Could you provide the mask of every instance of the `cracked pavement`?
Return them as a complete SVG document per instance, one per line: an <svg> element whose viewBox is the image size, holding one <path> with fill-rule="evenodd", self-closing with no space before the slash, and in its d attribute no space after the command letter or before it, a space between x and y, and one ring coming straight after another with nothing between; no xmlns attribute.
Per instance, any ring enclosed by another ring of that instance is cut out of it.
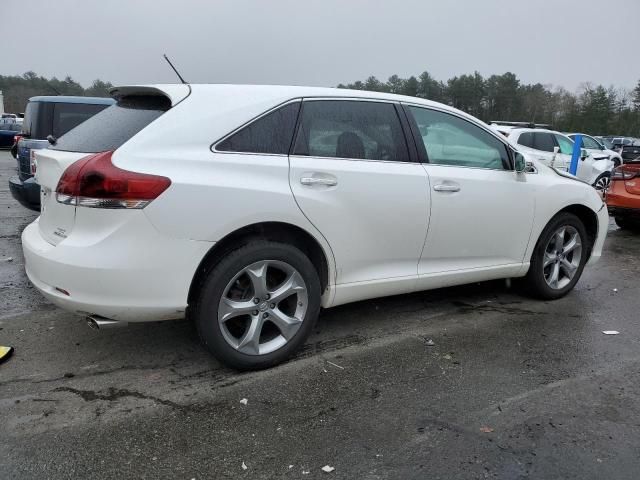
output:
<svg viewBox="0 0 640 480"><path fill-rule="evenodd" d="M17 204L9 195L7 182L16 164L7 152L0 152L0 343L15 346L14 356L0 367L0 478L267 478L421 479L518 478L636 479L640 466L640 327L637 321L640 310L640 237L611 226L603 257L597 265L587 268L574 293L554 303L532 300L500 281L356 303L323 312L312 338L293 360L266 372L238 373L219 365L198 343L194 327L187 321L149 323L112 331L91 331L82 319L49 305L30 285L24 274L19 234L36 215ZM620 330L619 336L604 336L601 330ZM337 469L328 475L320 470L327 464Z"/></svg>

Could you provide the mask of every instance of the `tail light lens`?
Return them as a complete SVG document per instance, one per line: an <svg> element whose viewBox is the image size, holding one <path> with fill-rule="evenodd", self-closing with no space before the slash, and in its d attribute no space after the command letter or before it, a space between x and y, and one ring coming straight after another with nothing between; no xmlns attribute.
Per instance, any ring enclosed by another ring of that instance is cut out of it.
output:
<svg viewBox="0 0 640 480"><path fill-rule="evenodd" d="M30 171L32 175L35 175L37 168L37 162L35 156L35 149L31 149L29 154L30 160Z"/></svg>
<svg viewBox="0 0 640 480"><path fill-rule="evenodd" d="M614 181L621 181L630 180L634 178L638 175L638 172L630 170L625 169L621 167L617 167L619 168L614 169L612 173L611 180Z"/></svg>
<svg viewBox="0 0 640 480"><path fill-rule="evenodd" d="M95 154L81 159L75 162L66 169L59 181L56 190L56 199L59 203L96 208L125 209L139 209L143 208L156 198L171 185L170 179L166 177L129 171L114 166L111 159L113 152L109 151Z"/></svg>

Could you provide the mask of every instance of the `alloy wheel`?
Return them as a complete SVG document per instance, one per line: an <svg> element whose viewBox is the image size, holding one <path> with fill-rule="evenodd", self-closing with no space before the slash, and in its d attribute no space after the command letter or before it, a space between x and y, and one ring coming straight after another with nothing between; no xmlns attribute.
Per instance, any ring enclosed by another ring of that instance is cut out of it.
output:
<svg viewBox="0 0 640 480"><path fill-rule="evenodd" d="M594 186L597 191L605 191L609 188L611 181L610 176L606 175L603 176L597 179Z"/></svg>
<svg viewBox="0 0 640 480"><path fill-rule="evenodd" d="M249 355L264 355L275 351L284 346L299 330L305 318L308 304L308 290L302 275L293 267L285 262L274 260L264 260L249 265L236 274L226 286L218 306L218 320L223 336L227 343L240 352Z"/></svg>
<svg viewBox="0 0 640 480"><path fill-rule="evenodd" d="M553 289L561 289L568 285L574 277L579 268L582 256L582 240L580 234L577 229L572 226L568 225L557 229L550 239L545 249L543 264L543 272L546 283Z"/></svg>

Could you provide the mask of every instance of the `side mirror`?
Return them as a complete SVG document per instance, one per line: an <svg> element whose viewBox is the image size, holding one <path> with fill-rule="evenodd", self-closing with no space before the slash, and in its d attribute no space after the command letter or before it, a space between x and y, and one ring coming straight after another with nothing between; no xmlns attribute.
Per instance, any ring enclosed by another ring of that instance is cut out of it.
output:
<svg viewBox="0 0 640 480"><path fill-rule="evenodd" d="M514 163L515 171L519 173L525 172L527 166L526 163L527 163L525 159L524 155L518 152L515 152L514 161Z"/></svg>
<svg viewBox="0 0 640 480"><path fill-rule="evenodd" d="M586 160L586 159L589 155L588 151L585 149L581 149L581 152L580 157L582 161Z"/></svg>

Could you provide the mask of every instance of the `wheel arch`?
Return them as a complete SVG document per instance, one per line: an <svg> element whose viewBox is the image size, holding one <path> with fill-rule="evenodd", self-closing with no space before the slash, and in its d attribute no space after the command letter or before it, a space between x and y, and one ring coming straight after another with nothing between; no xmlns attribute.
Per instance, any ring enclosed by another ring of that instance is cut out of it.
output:
<svg viewBox="0 0 640 480"><path fill-rule="evenodd" d="M317 271L320 279L323 294L329 285L332 268L330 252L326 252L322 245L312 234L300 227L289 223L273 221L250 224L240 228L228 234L216 243L205 255L198 266L194 275L189 289L187 301L188 305L192 304L195 295L209 272L220 258L226 254L245 244L252 238L258 238L292 244L299 248L310 259Z"/></svg>
<svg viewBox="0 0 640 480"><path fill-rule="evenodd" d="M573 214L581 220L585 227L589 240L589 245L588 258L590 258L592 249L598 235L598 218L597 213L587 206L579 204L573 204L563 208L563 209L556 213L553 218L559 214L565 212Z"/></svg>

